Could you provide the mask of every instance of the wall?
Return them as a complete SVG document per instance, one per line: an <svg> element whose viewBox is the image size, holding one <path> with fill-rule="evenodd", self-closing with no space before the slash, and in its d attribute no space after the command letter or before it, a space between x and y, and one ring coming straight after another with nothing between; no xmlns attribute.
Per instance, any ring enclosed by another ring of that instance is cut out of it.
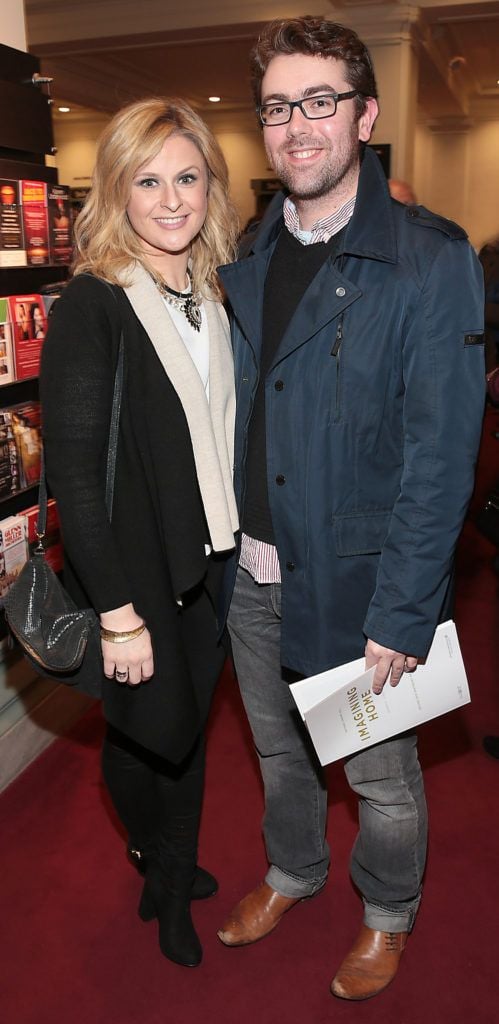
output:
<svg viewBox="0 0 499 1024"><path fill-rule="evenodd" d="M2 0L2 16L0 26L0 43L21 50L26 51L27 47L26 42L26 31L24 7L23 0Z"/></svg>
<svg viewBox="0 0 499 1024"><path fill-rule="evenodd" d="M106 116L96 113L90 117L80 117L74 118L72 114L64 115L54 111L53 125L54 131L54 141L57 151L55 159L58 169L60 182L73 187L90 186L95 158L96 144L101 132L110 119Z"/></svg>
<svg viewBox="0 0 499 1024"><path fill-rule="evenodd" d="M468 178L467 215L465 224L470 234L473 243L479 246L499 234L499 121L477 124L468 143Z"/></svg>
<svg viewBox="0 0 499 1024"><path fill-rule="evenodd" d="M232 197L235 203L239 213L241 227L245 225L249 218L255 214L255 197L250 185L250 180L256 178L274 177L273 172L269 169L260 131L256 125L254 130L243 133L231 132L223 132L217 133L217 137L223 151L229 170Z"/></svg>
<svg viewBox="0 0 499 1024"><path fill-rule="evenodd" d="M373 143L391 144L391 177L407 180L412 176L414 152L414 128L417 108L416 101L417 74L413 50L409 40L401 38L392 40L386 44L370 43L370 49L376 71L380 110L372 138Z"/></svg>
<svg viewBox="0 0 499 1024"><path fill-rule="evenodd" d="M418 125L415 143L415 162L414 185L419 201L430 208L459 223L466 229L473 245L478 248L486 241L499 234L499 189L497 185L499 170L499 120L490 120L476 123L466 131L434 132L424 125Z"/></svg>

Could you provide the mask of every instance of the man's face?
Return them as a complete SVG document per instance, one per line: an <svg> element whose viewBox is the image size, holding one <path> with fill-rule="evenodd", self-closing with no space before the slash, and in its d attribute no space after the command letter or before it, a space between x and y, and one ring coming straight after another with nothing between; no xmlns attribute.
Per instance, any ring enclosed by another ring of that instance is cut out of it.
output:
<svg viewBox="0 0 499 1024"><path fill-rule="evenodd" d="M375 99L367 99L367 109L357 121L355 98L339 101L335 116L319 119L308 120L299 108L293 108L290 123L263 127L264 141L269 161L282 182L297 199L315 201L331 194L340 186L346 198L355 193L359 168L359 140L368 141L378 110ZM334 91L338 93L351 91L352 87L346 80L344 62L327 57L294 54L276 56L270 63L262 80L261 104L275 100L290 101Z"/></svg>

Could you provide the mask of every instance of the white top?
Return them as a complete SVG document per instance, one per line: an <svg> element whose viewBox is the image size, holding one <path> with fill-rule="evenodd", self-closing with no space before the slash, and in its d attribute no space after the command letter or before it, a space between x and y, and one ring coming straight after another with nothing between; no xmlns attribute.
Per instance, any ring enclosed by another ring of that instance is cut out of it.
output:
<svg viewBox="0 0 499 1024"><path fill-rule="evenodd" d="M228 318L221 304L208 294L204 300L204 309L209 335L210 379L210 398L208 403L205 389L198 371L170 316L166 314L161 295L150 274L137 260L132 269L130 284L124 286L124 291L139 321L143 326L182 405L189 430L200 493L213 549L217 551L228 551L234 549L234 534L238 527L238 516L232 481L234 442L235 386Z"/></svg>
<svg viewBox="0 0 499 1024"><path fill-rule="evenodd" d="M163 298L164 302L170 316L199 374L209 401L209 336L207 320L203 304L199 307L201 313L202 321L200 330L196 331L188 321L184 313L178 310ZM190 288L185 291L188 294Z"/></svg>
<svg viewBox="0 0 499 1024"><path fill-rule="evenodd" d="M163 300L170 316L198 372L204 387L208 402L209 402L209 335L206 315L203 304L199 307L202 319L200 331L194 329L183 312L178 310L166 300L163 295ZM205 552L207 556L211 553L211 545L205 543ZM185 292L190 292L190 287ZM177 601L181 605L181 600Z"/></svg>

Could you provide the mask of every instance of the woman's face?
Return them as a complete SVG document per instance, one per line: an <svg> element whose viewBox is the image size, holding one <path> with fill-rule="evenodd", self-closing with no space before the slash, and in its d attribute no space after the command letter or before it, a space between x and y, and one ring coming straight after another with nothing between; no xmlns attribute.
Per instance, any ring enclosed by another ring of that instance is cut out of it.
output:
<svg viewBox="0 0 499 1024"><path fill-rule="evenodd" d="M131 226L141 241L144 253L152 264L159 269L163 268L165 254L178 255L188 253L190 245L201 229L207 214L208 171L205 160L195 144L183 135L172 135L164 142L158 154L139 168L133 178L130 198L126 209Z"/></svg>

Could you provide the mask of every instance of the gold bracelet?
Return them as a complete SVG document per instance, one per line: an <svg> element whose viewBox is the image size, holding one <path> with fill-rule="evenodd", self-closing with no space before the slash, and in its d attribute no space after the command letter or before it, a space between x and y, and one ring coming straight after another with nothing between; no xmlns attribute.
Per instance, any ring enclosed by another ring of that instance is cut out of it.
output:
<svg viewBox="0 0 499 1024"><path fill-rule="evenodd" d="M101 626L100 631L100 636L102 640L113 643L123 643L134 639L142 634L146 627L145 621L141 625L130 631L114 631Z"/></svg>

